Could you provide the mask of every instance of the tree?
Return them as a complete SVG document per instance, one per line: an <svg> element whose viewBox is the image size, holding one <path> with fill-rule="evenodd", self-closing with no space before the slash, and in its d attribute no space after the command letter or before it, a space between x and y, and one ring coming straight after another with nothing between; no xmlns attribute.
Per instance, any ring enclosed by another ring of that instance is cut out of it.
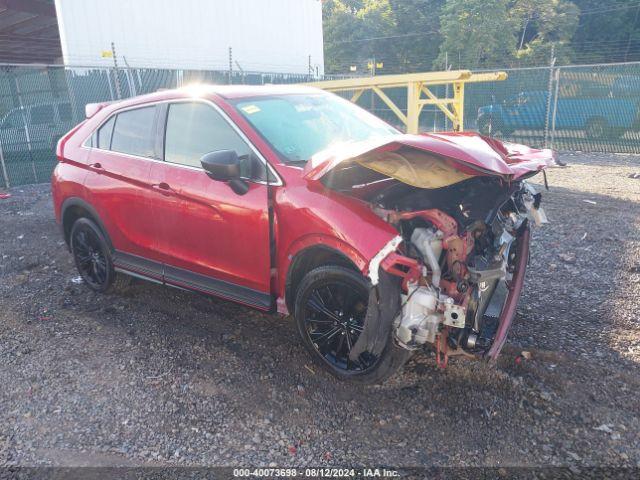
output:
<svg viewBox="0 0 640 480"><path fill-rule="evenodd" d="M393 13L388 0L367 0L357 1L333 0L323 6L324 10L323 15L326 20L323 25L325 42L325 63L327 71L331 73L343 73L348 72L351 65L359 66L361 70L366 67L368 59L379 56L384 57L388 55L388 46L384 40L375 38L392 36L396 30Z"/></svg>
<svg viewBox="0 0 640 480"><path fill-rule="evenodd" d="M440 16L440 23L443 40L440 46L440 53L433 65L435 69L445 69L445 63L456 68L476 68L498 66L503 66L511 61L514 57L516 46L516 38L514 24L508 10L509 4L508 0L447 0Z"/></svg>
<svg viewBox="0 0 640 480"><path fill-rule="evenodd" d="M405 72L429 71L438 53L442 37L440 31L439 14L445 0L400 0L390 2L395 18L397 38L392 39L389 43L393 48L395 61L394 70Z"/></svg>
<svg viewBox="0 0 640 480"><path fill-rule="evenodd" d="M358 73L366 73L367 61L373 57L384 63L384 69L378 73L413 72L445 68L445 57L450 68L502 68L533 65L548 65L552 46L559 64L640 60L640 7L637 0L617 0L613 3L596 0L324 0L323 11L326 69L328 73L349 73L349 65L358 65Z"/></svg>
<svg viewBox="0 0 640 480"><path fill-rule="evenodd" d="M510 8L510 14L516 24L519 45L516 54L520 64L540 65L549 59L551 46L555 47L554 54L559 63L569 63L572 56L571 40L577 28L579 19L579 9L573 2L561 0L516 0Z"/></svg>
<svg viewBox="0 0 640 480"><path fill-rule="evenodd" d="M602 0L572 0L583 13L580 17L580 25L573 38L572 45L575 52L575 58L578 62L589 63L640 61L640 6L638 0L618 0L614 3L602 2Z"/></svg>

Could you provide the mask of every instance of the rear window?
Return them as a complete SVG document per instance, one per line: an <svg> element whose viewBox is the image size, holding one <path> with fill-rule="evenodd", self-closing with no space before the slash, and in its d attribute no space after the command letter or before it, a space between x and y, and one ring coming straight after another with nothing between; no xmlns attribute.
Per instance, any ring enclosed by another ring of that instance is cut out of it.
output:
<svg viewBox="0 0 640 480"><path fill-rule="evenodd" d="M96 143L97 148L108 150L111 148L111 141L114 123L115 123L115 115L99 129L97 133L97 145Z"/></svg>
<svg viewBox="0 0 640 480"><path fill-rule="evenodd" d="M154 153L154 125L156 106L130 110L120 113L116 117L115 124L111 140L111 150L122 153L145 157L152 157Z"/></svg>

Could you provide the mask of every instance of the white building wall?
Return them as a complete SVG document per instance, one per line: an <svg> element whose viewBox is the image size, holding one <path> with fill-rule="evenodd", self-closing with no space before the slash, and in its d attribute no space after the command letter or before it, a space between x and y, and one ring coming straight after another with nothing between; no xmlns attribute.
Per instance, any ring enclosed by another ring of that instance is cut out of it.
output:
<svg viewBox="0 0 640 480"><path fill-rule="evenodd" d="M317 67L320 74L324 72L321 0L55 0L64 61L66 65L105 66L113 65L113 59L100 57L102 51L111 49L111 42L115 43L116 53L121 64L124 56L130 67L137 67L228 70L229 66L229 46L232 50L235 71L237 61L244 71L296 73L309 73L309 55L313 68Z"/></svg>

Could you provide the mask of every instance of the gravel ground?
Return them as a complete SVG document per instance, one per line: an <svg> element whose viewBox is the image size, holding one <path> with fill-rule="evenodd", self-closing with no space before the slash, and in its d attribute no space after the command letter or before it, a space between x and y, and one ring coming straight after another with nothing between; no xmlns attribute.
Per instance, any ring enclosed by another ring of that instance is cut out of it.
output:
<svg viewBox="0 0 640 480"><path fill-rule="evenodd" d="M629 177L640 170L639 156L564 154L569 167L549 171L550 190L542 200L552 224L535 232L525 291L507 347L497 365L455 358L444 372L436 368L433 357L416 355L401 373L382 386L364 387L339 382L313 365L298 340L291 320L265 315L234 304L140 281L126 294L97 295L71 280L78 275L54 222L48 185L14 188L11 197L0 201L0 465L156 465L286 466L291 465L500 466L640 467L640 180Z"/></svg>

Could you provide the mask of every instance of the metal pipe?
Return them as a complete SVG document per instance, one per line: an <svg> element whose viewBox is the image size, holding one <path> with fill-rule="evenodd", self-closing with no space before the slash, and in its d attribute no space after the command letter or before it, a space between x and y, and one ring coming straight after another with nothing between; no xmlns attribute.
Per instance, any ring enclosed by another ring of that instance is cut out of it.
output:
<svg viewBox="0 0 640 480"><path fill-rule="evenodd" d="M424 246L427 258L427 261L432 272L432 277L431 281L434 287L438 288L440 283L441 273L441 269L438 260L432 247L431 242L425 242Z"/></svg>

